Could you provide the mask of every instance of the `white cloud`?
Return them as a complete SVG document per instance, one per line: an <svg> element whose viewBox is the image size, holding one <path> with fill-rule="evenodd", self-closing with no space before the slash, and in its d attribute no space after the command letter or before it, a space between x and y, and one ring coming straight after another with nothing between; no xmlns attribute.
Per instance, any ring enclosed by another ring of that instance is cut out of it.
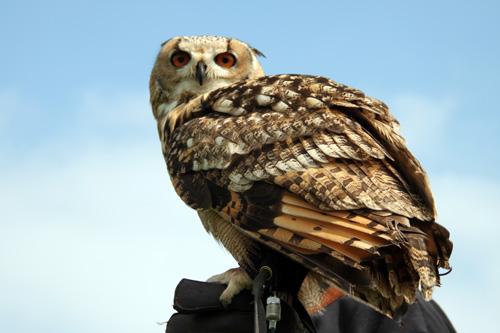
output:
<svg viewBox="0 0 500 333"><path fill-rule="evenodd" d="M146 89L142 91L115 92L99 88L91 88L82 93L81 101L74 107L79 116L79 124L85 126L113 125L115 126L132 125L136 127L150 128L154 128L155 121L149 103L149 93Z"/></svg>
<svg viewBox="0 0 500 333"><path fill-rule="evenodd" d="M448 173L433 178L433 187L439 215L438 221L449 229L454 246L451 262L453 269L451 274L442 278L443 286L436 291L436 299L451 319L458 331L470 332L475 331L489 331L491 323L486 319L495 317L496 300L500 297L500 293L495 287L500 270L497 264L498 260L495 256L498 243L497 236L500 232L500 228L494 207L500 202L499 181L494 179L487 179L481 176ZM479 320L480 316L485 320Z"/></svg>
<svg viewBox="0 0 500 333"><path fill-rule="evenodd" d="M2 319L12 331L19 331L21 327L39 328L43 326L50 331L119 332L158 331L155 322L166 320L173 311L171 307L175 285L182 278L205 279L235 265L204 230L196 214L183 204L173 191L161 158L161 153L147 147L138 146L115 152L94 148L80 154L67 165L56 165L46 161L36 161L36 170L29 167L2 176L2 211L1 258L3 270L0 285L3 302L9 308L2 314L11 316ZM8 318L24 318L22 322L9 322Z"/></svg>
<svg viewBox="0 0 500 333"><path fill-rule="evenodd" d="M132 128L140 128L131 112L144 101L139 93L139 102L130 96L114 96L108 100L103 97L101 107L98 97L84 105L89 112L84 118L81 135L92 133L94 138L55 136L36 148L20 162L17 160L6 165L1 165L0 180L2 187L0 194L0 260L2 267L0 278L0 292L2 296L0 320L4 331L97 332L159 332L156 322L166 321L172 313L173 291L181 278L204 279L236 265L204 230L195 212L184 205L174 192L168 176L156 135L155 123L151 123L152 137L134 140L138 136L116 140L105 131L95 130L92 124L99 121L99 110L117 112L110 105L119 107L130 121L118 121L125 134ZM65 141L55 148L50 142ZM112 116L102 123L115 123Z"/></svg>

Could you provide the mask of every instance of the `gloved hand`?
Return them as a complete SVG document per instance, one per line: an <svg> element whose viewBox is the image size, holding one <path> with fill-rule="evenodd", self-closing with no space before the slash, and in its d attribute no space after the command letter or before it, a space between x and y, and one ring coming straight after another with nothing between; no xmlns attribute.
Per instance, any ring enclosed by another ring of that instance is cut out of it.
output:
<svg viewBox="0 0 500 333"><path fill-rule="evenodd" d="M169 320L167 326L166 333L204 332L214 332L227 333L231 332L246 333L254 333L254 298L250 291L243 291L234 297L231 304L225 309L219 299L220 294L225 290L225 285L195 281L184 279L178 285L175 292L174 301L174 309L178 311ZM277 324L277 333L308 332L304 327L294 309L282 300L281 305L281 319Z"/></svg>
<svg viewBox="0 0 500 333"><path fill-rule="evenodd" d="M254 333L254 309L253 302L254 298L250 291L243 291L234 297L232 302L225 310L219 300L219 296L225 289L225 285L201 282L183 279L176 288L174 300L174 307L178 312L171 317L167 326L166 333L207 332L215 332L226 333L233 332ZM427 332L431 333L456 332L453 326L444 313L434 301L426 302L418 295L419 302L410 305L408 311L403 317L405 328L397 324L387 317L364 305L348 297L344 297L334 302L324 309L323 315L314 316L313 320L318 332L358 333L359 332L383 333ZM281 301L281 319L277 324L277 333L311 332L305 329L296 312L290 305Z"/></svg>

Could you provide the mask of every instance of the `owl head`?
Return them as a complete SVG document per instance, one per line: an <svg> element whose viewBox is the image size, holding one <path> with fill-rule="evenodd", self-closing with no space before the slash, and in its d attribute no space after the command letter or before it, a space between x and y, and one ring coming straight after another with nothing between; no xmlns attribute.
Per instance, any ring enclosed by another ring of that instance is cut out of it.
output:
<svg viewBox="0 0 500 333"><path fill-rule="evenodd" d="M265 76L261 66L256 56L264 56L261 52L236 39L214 36L184 36L173 38L163 43L151 74L150 86L152 107L156 118L167 113L177 106L199 95L236 82Z"/></svg>

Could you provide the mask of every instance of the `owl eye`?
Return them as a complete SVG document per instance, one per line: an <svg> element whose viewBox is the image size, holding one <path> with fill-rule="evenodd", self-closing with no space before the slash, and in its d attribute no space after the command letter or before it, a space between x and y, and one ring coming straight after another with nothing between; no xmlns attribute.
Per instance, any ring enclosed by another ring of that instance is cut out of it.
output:
<svg viewBox="0 0 500 333"><path fill-rule="evenodd" d="M221 53L215 57L215 62L220 66L228 68L234 66L235 62L236 64L236 59L234 55L230 53Z"/></svg>
<svg viewBox="0 0 500 333"><path fill-rule="evenodd" d="M187 52L181 51L177 51L172 55L171 60L172 65L176 67L180 67L186 65L190 60L190 56Z"/></svg>

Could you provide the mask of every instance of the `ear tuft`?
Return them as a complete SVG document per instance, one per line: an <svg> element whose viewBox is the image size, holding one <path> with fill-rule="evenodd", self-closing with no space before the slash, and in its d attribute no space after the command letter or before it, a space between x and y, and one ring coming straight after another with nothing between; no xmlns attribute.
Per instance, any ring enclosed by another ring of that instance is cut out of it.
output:
<svg viewBox="0 0 500 333"><path fill-rule="evenodd" d="M256 56L261 56L265 58L267 57L263 54L263 53L256 49L252 47L250 47L250 48Z"/></svg>

